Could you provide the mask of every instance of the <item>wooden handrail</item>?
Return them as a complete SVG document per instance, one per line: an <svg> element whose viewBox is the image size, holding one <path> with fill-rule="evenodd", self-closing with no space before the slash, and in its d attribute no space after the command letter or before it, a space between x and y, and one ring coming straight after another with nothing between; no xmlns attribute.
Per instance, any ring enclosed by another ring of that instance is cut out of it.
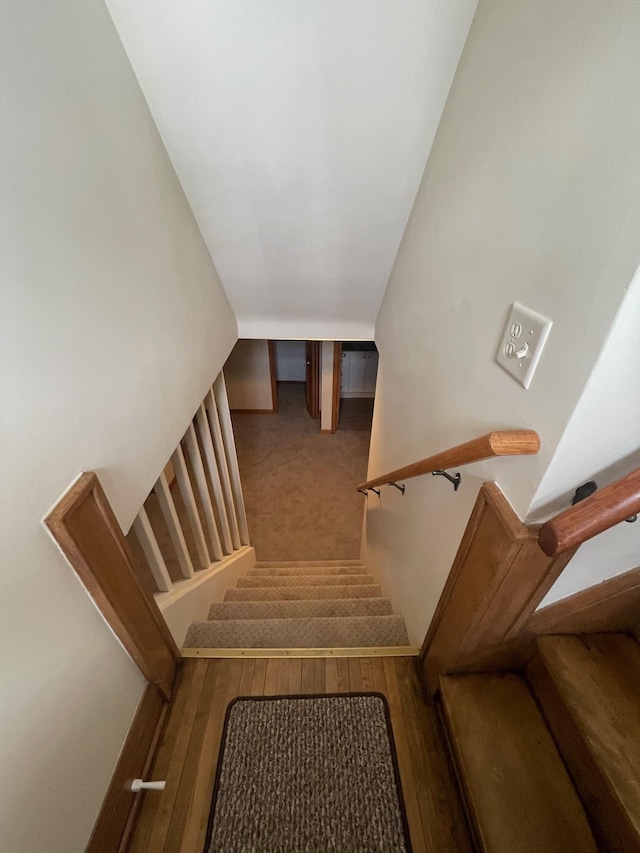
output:
<svg viewBox="0 0 640 853"><path fill-rule="evenodd" d="M544 524L539 531L538 542L544 553L551 557L563 553L640 512L640 467L622 478L594 493Z"/></svg>
<svg viewBox="0 0 640 853"><path fill-rule="evenodd" d="M435 471L467 464L498 456L537 454L540 448L540 438L534 430L511 430L509 431L493 431L485 435L436 454L361 484L356 487L360 491L400 480L404 480Z"/></svg>

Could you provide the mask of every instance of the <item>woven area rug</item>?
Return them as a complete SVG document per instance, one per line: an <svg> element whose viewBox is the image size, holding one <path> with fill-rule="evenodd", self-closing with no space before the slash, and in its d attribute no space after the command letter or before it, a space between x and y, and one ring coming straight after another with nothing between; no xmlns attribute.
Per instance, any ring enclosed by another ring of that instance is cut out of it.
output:
<svg viewBox="0 0 640 853"><path fill-rule="evenodd" d="M387 706L384 696L372 693L306 697L260 697L236 700L228 708L205 849L206 853L317 853L329 851L344 853L410 853L410 845Z"/></svg>

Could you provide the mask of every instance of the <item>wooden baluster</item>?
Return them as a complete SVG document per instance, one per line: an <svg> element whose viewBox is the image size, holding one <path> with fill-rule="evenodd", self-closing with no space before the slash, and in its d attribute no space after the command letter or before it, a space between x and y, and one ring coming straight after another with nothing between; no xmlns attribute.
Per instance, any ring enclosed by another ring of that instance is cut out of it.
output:
<svg viewBox="0 0 640 853"><path fill-rule="evenodd" d="M232 487L222 434L219 416L213 391L211 389L205 400L205 406L208 412L217 463L220 476L230 529L234 549L239 549L241 545L238 521L234 504Z"/></svg>
<svg viewBox="0 0 640 853"><path fill-rule="evenodd" d="M201 440L207 466L216 507L220 524L222 545L225 554L231 554L234 550L227 516L222 487L209 424L204 404L201 404L196 416L196 421Z"/></svg>
<svg viewBox="0 0 640 853"><path fill-rule="evenodd" d="M194 538L201 568L206 568L211 564L211 560L198 511L196 501L182 448L180 443L171 458L183 500Z"/></svg>
<svg viewBox="0 0 640 853"><path fill-rule="evenodd" d="M191 423L185 436L186 443L199 494L204 510L205 518L212 542L214 559L219 560L223 559L222 548L213 510L204 468L195 430L194 424Z"/></svg>
<svg viewBox="0 0 640 853"><path fill-rule="evenodd" d="M173 587L173 583L169 575L168 571L146 512L143 506L133 523L134 531L139 541L148 563L151 572L159 592L169 592Z"/></svg>
<svg viewBox="0 0 640 853"><path fill-rule="evenodd" d="M188 578L195 576L191 559L187 547L183 532L166 476L163 471L154 489L174 547L183 577Z"/></svg>
<svg viewBox="0 0 640 853"><path fill-rule="evenodd" d="M235 505L241 544L250 545L249 534L243 495L232 424L224 376L221 371L214 384L214 393L220 419L220 423Z"/></svg>

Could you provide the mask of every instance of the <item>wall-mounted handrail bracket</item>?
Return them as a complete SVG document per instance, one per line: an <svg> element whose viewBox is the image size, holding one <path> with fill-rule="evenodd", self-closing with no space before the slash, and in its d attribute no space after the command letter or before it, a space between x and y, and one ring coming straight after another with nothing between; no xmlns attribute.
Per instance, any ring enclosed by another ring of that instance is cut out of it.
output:
<svg viewBox="0 0 640 853"><path fill-rule="evenodd" d="M379 498L380 496L380 490L374 488L370 488L368 489L358 489L357 491L362 494L366 497L367 496L369 491L371 491L375 493Z"/></svg>
<svg viewBox="0 0 640 853"><path fill-rule="evenodd" d="M452 483L456 493L461 483L461 475L459 471L453 477L447 472L443 470L437 470L432 472L432 476L443 476Z"/></svg>
<svg viewBox="0 0 640 853"><path fill-rule="evenodd" d="M589 481L576 489L573 497L571 501L572 506L591 496L598 488L596 481Z"/></svg>
<svg viewBox="0 0 640 853"><path fill-rule="evenodd" d="M406 488L405 484L399 485L398 483L394 482L390 482L386 484L389 486L392 486L399 490L404 496Z"/></svg>

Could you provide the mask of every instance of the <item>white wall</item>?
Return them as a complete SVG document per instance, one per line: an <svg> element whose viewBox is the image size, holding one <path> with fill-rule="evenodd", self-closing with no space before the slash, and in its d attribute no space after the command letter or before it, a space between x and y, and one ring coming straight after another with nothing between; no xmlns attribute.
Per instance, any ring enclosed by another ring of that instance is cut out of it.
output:
<svg viewBox="0 0 640 853"><path fill-rule="evenodd" d="M381 508L373 509L376 498L369 496L367 562L393 594L395 605L406 615L413 643L423 638L468 518L480 478L495 479L524 518L585 385L640 257L640 116L635 98L640 85L640 6L631 0L597 3L508 0L480 0L375 328L380 360L369 471L371 477L495 428L521 427L539 430L543 448L537 457L498 460L465 468L463 489L457 495L438 477L413 481L405 496L384 489ZM551 318L555 323L531 388L527 392L493 362L510 304L518 300Z"/></svg>
<svg viewBox="0 0 640 853"><path fill-rule="evenodd" d="M598 484L602 486L629 471L632 466L630 457L640 454L640 347L638 343L640 328L640 268L636 273L615 318L597 361L548 468L537 490L531 505L530 518L536 521L545 519L567 507L577 486L604 473L604 479L600 478Z"/></svg>
<svg viewBox="0 0 640 853"><path fill-rule="evenodd" d="M273 402L268 342L264 340L239 340L235 345L224 367L225 380L231 410L264 410L269 412L273 410Z"/></svg>
<svg viewBox="0 0 640 853"><path fill-rule="evenodd" d="M235 319L102 0L52 0L48 2L3 4L0 56L2 198L4 213L0 241L2 308L0 315L2 520L0 639L0 850L75 853L84 849L144 685L141 677L41 525L42 518L81 470L96 470L121 525L127 529L236 339Z"/></svg>
<svg viewBox="0 0 640 853"><path fill-rule="evenodd" d="M106 0L239 319L242 338L371 340L374 323L477 0L304 0L210 0L180 4L170 0Z"/></svg>
<svg viewBox="0 0 640 853"><path fill-rule="evenodd" d="M538 608L541 609L563 598L640 566L640 535L638 529L640 522L632 524L623 522L617 526L584 543L570 562ZM636 467L640 466L640 457L636 461Z"/></svg>
<svg viewBox="0 0 640 853"><path fill-rule="evenodd" d="M638 346L638 331L640 327L640 271L638 271L620 309L594 369L533 501L531 520L543 520L568 507L576 487L594 478L601 488L640 466L640 350ZM640 523L630 524L624 522L582 545L540 606L546 605L640 565Z"/></svg>
<svg viewBox="0 0 640 853"><path fill-rule="evenodd" d="M306 382L306 341L275 341L276 373L278 381Z"/></svg>

